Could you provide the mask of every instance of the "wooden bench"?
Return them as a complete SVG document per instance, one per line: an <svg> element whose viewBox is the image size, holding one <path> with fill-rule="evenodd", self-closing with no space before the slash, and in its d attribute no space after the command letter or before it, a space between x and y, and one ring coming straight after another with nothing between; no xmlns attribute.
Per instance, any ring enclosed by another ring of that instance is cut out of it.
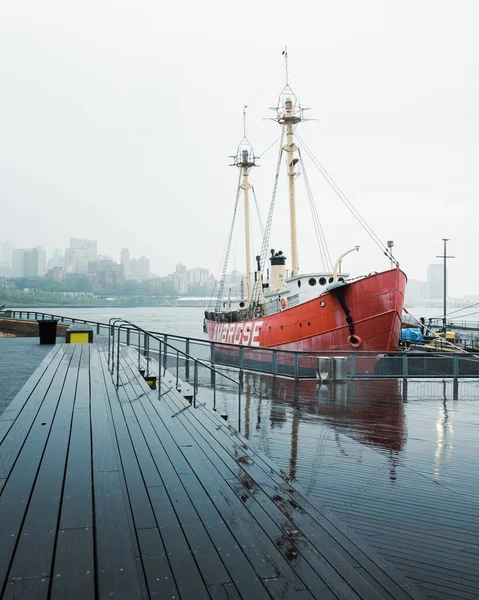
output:
<svg viewBox="0 0 479 600"><path fill-rule="evenodd" d="M80 344L93 343L93 327L86 324L75 323L75 324L70 325L66 331L66 336L65 343L71 343Z"/></svg>

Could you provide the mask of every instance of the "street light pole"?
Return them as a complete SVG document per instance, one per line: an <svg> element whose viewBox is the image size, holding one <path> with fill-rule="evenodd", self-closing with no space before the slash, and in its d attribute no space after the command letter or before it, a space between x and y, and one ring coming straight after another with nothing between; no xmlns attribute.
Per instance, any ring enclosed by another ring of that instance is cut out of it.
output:
<svg viewBox="0 0 479 600"><path fill-rule="evenodd" d="M444 245L443 256L436 256L436 258L443 258L443 326L444 336L446 333L446 328L447 306L447 266L446 268L447 259L452 259L456 257L452 256L447 256L447 242L450 241L448 238L442 238Z"/></svg>

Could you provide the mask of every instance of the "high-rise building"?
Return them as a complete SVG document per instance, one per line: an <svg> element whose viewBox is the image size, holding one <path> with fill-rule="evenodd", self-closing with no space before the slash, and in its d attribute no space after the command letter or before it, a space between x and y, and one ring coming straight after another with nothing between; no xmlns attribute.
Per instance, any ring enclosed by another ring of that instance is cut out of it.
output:
<svg viewBox="0 0 479 600"><path fill-rule="evenodd" d="M143 256L138 259L133 259L130 261L131 271L132 277L135 279L146 280L151 277L150 268L150 263L149 259Z"/></svg>
<svg viewBox="0 0 479 600"><path fill-rule="evenodd" d="M23 277L24 271L24 249L14 249L12 253L12 272L14 278Z"/></svg>
<svg viewBox="0 0 479 600"><path fill-rule="evenodd" d="M13 240L9 239L1 244L1 262L6 263L10 266L12 266L13 252L15 245Z"/></svg>
<svg viewBox="0 0 479 600"><path fill-rule="evenodd" d="M427 281L429 289L429 299L439 299L443 298L444 288L444 266L440 264L430 264L427 270ZM446 274L446 285L448 278Z"/></svg>
<svg viewBox="0 0 479 600"><path fill-rule="evenodd" d="M128 248L123 248L121 251L121 264L123 269L123 273L125 278L126 279L130 278L131 273L130 256L130 252Z"/></svg>
<svg viewBox="0 0 479 600"><path fill-rule="evenodd" d="M80 238L70 238L70 249L76 250L81 249L85 250L87 262L95 262L97 259L97 241Z"/></svg>
<svg viewBox="0 0 479 600"><path fill-rule="evenodd" d="M208 269L201 268L196 268L188 270L188 283L196 285L202 285L207 283L209 278L209 273Z"/></svg>
<svg viewBox="0 0 479 600"><path fill-rule="evenodd" d="M12 263L13 277L45 277L45 262L46 264L45 250L41 247L34 247L36 248L24 249L14 249L12 256Z"/></svg>
<svg viewBox="0 0 479 600"><path fill-rule="evenodd" d="M64 266L66 274L67 273L86 274L88 270L88 264L87 251L83 248L69 248L65 250L65 261Z"/></svg>
<svg viewBox="0 0 479 600"><path fill-rule="evenodd" d="M48 261L48 270L53 269L57 267L64 267L65 259L65 254L63 250L59 249L55 249L52 256Z"/></svg>

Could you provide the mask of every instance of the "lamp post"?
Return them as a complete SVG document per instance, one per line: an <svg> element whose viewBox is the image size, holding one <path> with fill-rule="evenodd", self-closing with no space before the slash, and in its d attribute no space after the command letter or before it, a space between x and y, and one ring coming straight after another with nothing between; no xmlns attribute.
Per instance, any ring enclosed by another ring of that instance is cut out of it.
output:
<svg viewBox="0 0 479 600"><path fill-rule="evenodd" d="M456 257L452 256L447 256L447 242L451 240L447 238L442 238L444 245L443 256L436 256L436 258L443 258L443 326L444 336L446 333L446 328L447 306L447 269L446 265L447 263L447 259L452 259Z"/></svg>
<svg viewBox="0 0 479 600"><path fill-rule="evenodd" d="M393 261L393 253L392 255L394 245L394 241L392 240L388 240L387 243L388 252L390 259L390 265L392 270L394 266Z"/></svg>

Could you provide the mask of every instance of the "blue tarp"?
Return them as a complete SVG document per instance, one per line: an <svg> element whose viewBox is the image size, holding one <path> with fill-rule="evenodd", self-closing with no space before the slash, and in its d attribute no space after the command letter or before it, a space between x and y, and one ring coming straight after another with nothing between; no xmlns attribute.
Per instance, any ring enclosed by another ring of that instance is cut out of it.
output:
<svg viewBox="0 0 479 600"><path fill-rule="evenodd" d="M423 336L419 328L406 328L401 330L401 336L400 334L401 339L410 341L419 342L423 342L424 340Z"/></svg>

